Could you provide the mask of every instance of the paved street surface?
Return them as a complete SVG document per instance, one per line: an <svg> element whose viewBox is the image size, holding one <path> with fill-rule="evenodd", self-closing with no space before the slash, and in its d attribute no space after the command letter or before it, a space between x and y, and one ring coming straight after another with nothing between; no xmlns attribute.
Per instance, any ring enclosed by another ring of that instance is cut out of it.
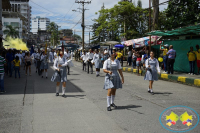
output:
<svg viewBox="0 0 200 133"><path fill-rule="evenodd" d="M0 95L0 133L167 133L171 132L163 128L159 122L159 117L162 111L170 106L181 105L187 106L192 108L200 114L200 88L160 80L154 83L154 89L155 95L147 94L148 81L144 81L143 77L128 73L124 73L125 83L122 90L117 90L115 104L119 106L118 109L108 112L106 109L106 97L107 91L103 90L104 78L104 74L101 69L101 77L96 78L95 74L88 74L82 71L81 63L74 61L75 67L71 69L71 73L68 77L66 98L58 97L55 96L55 84L50 81L53 71L52 66L48 71L49 78L47 79L39 77L35 72L35 68L32 65L32 76L25 76L24 70L21 70L22 79L16 79L5 76L5 86L7 93L3 95ZM200 124L197 127L188 133L200 133Z"/></svg>

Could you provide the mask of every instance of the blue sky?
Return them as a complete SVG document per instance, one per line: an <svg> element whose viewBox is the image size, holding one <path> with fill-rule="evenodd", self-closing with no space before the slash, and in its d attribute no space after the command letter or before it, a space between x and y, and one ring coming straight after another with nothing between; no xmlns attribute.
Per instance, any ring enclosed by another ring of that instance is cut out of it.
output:
<svg viewBox="0 0 200 133"><path fill-rule="evenodd" d="M32 7L32 17L38 16L50 18L51 22L56 22L60 27L61 25L61 29L71 29L75 30L76 34L80 35L81 36L82 34L81 29L82 31L81 24L82 20L81 19L82 14L79 12L74 12L71 10L79 10L76 8L82 8L81 4L75 3L75 0L30 0L29 2ZM85 24L88 25L92 25L93 23L92 19L97 18L98 18L98 15L95 15L95 12L98 12L101 8L104 2L105 8L110 8L114 6L120 0L91 0L91 4L86 4L85 7L90 10L86 10L85 15ZM142 7L145 8L149 7L149 0L142 0ZM85 32L85 41L88 42L89 38L89 32ZM160 10L164 10L164 8L167 8L167 5L162 5L161 7L160 5ZM167 0L160 0L160 4L161 3ZM90 31L86 27L85 31ZM135 3L137 3L137 0L135 0Z"/></svg>

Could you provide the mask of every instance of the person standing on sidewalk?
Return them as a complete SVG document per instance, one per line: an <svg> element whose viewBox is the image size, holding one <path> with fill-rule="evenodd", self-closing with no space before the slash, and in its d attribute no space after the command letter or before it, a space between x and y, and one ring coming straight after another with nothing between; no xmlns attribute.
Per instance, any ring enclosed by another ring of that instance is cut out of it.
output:
<svg viewBox="0 0 200 133"><path fill-rule="evenodd" d="M5 60L2 56L2 53L0 56L0 93L2 94L6 92L4 88L4 65L6 65L6 61Z"/></svg>
<svg viewBox="0 0 200 133"><path fill-rule="evenodd" d="M153 82L158 80L158 73L160 74L159 62L158 61L155 57L154 59L154 54L151 50L150 54L150 58L146 60L145 65L147 70L145 75L144 80L149 80L149 85L148 92L152 94L153 95L154 95L153 88L152 90Z"/></svg>
<svg viewBox="0 0 200 133"><path fill-rule="evenodd" d="M57 71L58 75L60 78L53 77L55 78L51 79L51 81L56 82L57 82L56 87L56 96L59 96L59 87L61 82L62 84L62 97L65 97L66 84L67 80L66 65L67 67L67 60L64 56L64 54L61 50L59 53L59 56L55 59L54 64L53 66L56 71Z"/></svg>
<svg viewBox="0 0 200 133"><path fill-rule="evenodd" d="M196 55L194 51L193 52L193 47L190 47L190 51L187 53L188 61L189 59L190 70L189 74L194 75L195 62L196 58L195 55Z"/></svg>
<svg viewBox="0 0 200 133"><path fill-rule="evenodd" d="M131 62L132 56L132 51L130 49L128 52L127 65L131 66L131 64L132 60Z"/></svg>
<svg viewBox="0 0 200 133"><path fill-rule="evenodd" d="M141 69L142 62L141 64L142 57L141 52L137 51L136 53L137 59L136 60L136 64L138 72L138 76L139 76L139 72Z"/></svg>
<svg viewBox="0 0 200 133"><path fill-rule="evenodd" d="M112 111L111 108L112 107L117 108L117 107L114 103L115 96L116 94L116 90L120 88L122 88L122 84L124 83L124 79L122 71L122 68L120 63L119 60L116 59L116 50L113 50L113 53L112 53L110 58L105 61L103 66L103 70L106 74L105 78L104 87L105 90L108 90L107 95L107 111ZM121 75L121 80L120 78ZM118 75L120 74L120 76ZM119 74L118 73L119 71Z"/></svg>
<svg viewBox="0 0 200 133"><path fill-rule="evenodd" d="M169 51L167 53L168 57L167 66L168 70L168 74L173 74L174 72L174 65L176 56L176 52L173 48L173 45L170 45L169 47Z"/></svg>
<svg viewBox="0 0 200 133"><path fill-rule="evenodd" d="M161 44L160 47L160 51L163 51L163 60L164 68L164 72L162 73L167 73L167 64L168 58L167 54L168 50L168 44L166 44L165 46L164 44L164 49L161 48Z"/></svg>
<svg viewBox="0 0 200 133"><path fill-rule="evenodd" d="M88 75L89 73L89 66L91 69L91 74L93 74L93 64L91 62L93 58L94 54L92 53L92 49L89 49L89 52L87 54L88 68Z"/></svg>
<svg viewBox="0 0 200 133"><path fill-rule="evenodd" d="M197 69L198 67L197 75L199 75L200 73L199 74L200 66L200 52L199 45L196 45L196 47L197 51L195 51L196 55L197 63Z"/></svg>
<svg viewBox="0 0 200 133"><path fill-rule="evenodd" d="M17 57L13 60L15 72L15 78L17 78L16 74L18 73L19 79L20 77L20 62L21 64L19 57L20 56L15 56Z"/></svg>

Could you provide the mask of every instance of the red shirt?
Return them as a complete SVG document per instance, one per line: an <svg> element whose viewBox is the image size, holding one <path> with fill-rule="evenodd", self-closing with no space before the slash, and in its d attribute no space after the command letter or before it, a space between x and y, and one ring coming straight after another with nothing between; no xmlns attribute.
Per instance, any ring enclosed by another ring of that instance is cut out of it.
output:
<svg viewBox="0 0 200 133"><path fill-rule="evenodd" d="M140 57L138 57L136 61L141 61L142 58Z"/></svg>

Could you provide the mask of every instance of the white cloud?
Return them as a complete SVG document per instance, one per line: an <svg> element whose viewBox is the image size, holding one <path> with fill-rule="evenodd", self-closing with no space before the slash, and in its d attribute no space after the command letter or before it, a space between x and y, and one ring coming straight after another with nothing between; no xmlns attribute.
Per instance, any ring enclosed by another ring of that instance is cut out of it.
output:
<svg viewBox="0 0 200 133"><path fill-rule="evenodd" d="M79 4L75 3L75 0L61 0L57 1L53 0L48 0L44 1L38 0L32 0L33 2L30 1L30 5L32 6L32 17L38 16L51 18L50 19L50 20L55 22L59 25L63 27L60 28L73 28L77 30L77 31L81 31L81 24L77 24L77 23L81 18L81 13L72 11L73 9L78 10L77 8L81 8L83 7ZM92 1L91 4L86 4L85 7L90 10L86 10L85 13L85 24L88 25L92 25L93 23L92 19L96 18L99 16L94 14L96 13L94 12L98 12L101 8L104 2L105 8L110 8L117 4L119 0L90 0ZM142 0L142 7L144 8L148 8L149 6L149 1L147 0ZM160 10L164 10L164 8L167 8L167 5L161 5L160 8ZM86 39L87 43L89 39L88 35L86 35L85 41ZM167 1L165 0L160 0L160 3ZM76 33L80 35L81 35L81 32ZM137 4L137 0L135 0L136 6ZM73 26L77 25L76 26L76 27ZM87 33L86 33L84 34L89 34ZM88 0L84 0L86 1Z"/></svg>

